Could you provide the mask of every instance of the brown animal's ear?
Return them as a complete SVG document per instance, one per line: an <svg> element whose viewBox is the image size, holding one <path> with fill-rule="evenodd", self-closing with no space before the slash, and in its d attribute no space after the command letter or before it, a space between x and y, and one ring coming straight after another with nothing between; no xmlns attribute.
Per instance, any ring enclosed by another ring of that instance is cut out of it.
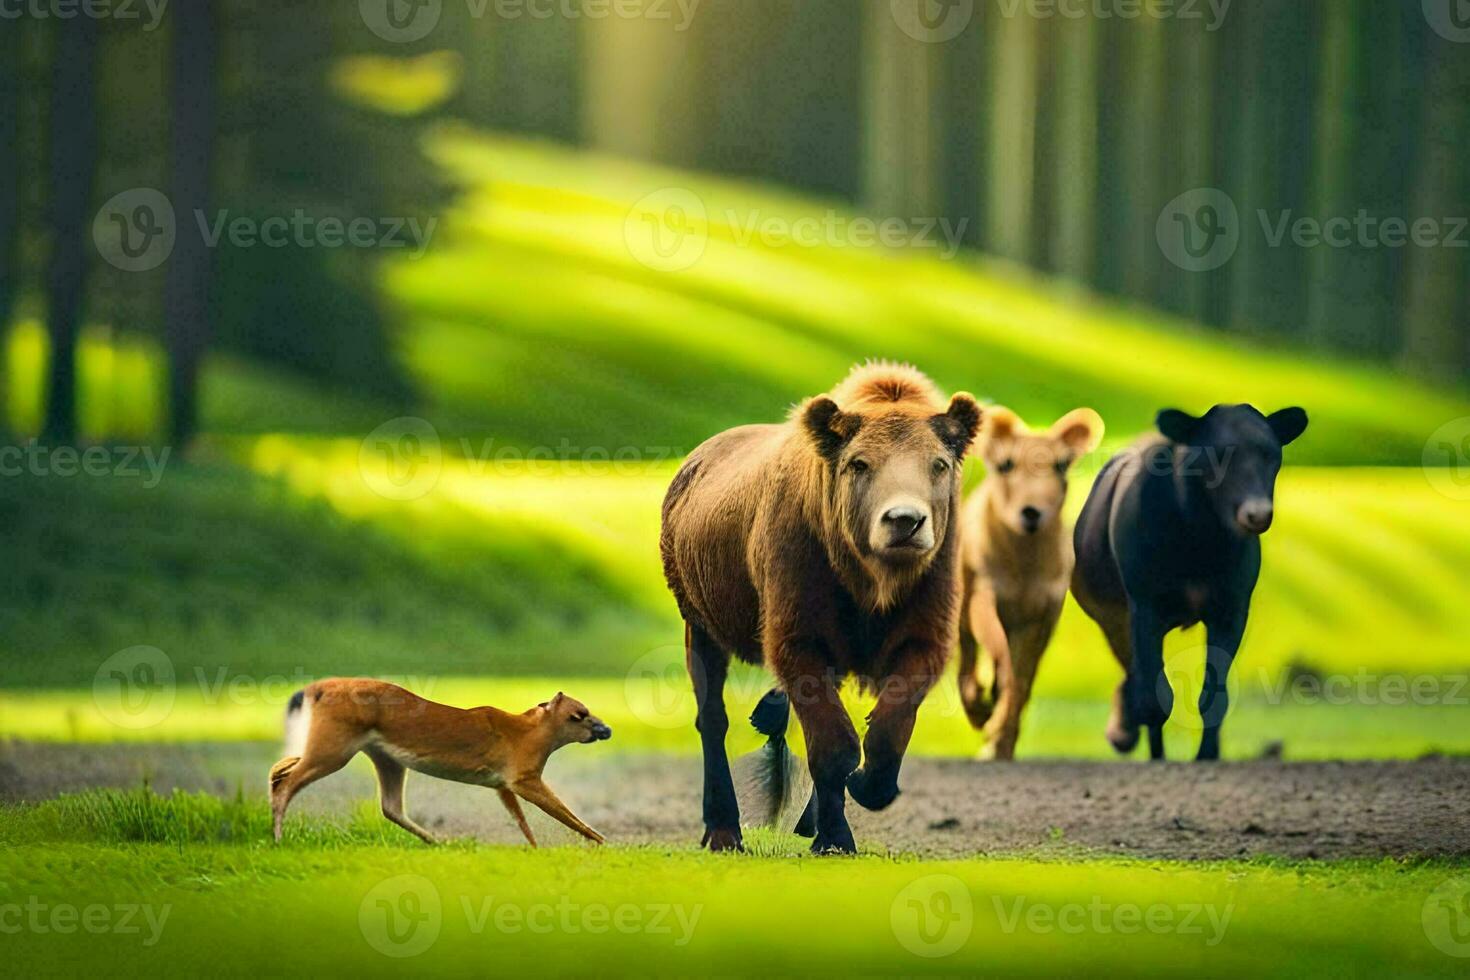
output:
<svg viewBox="0 0 1470 980"><path fill-rule="evenodd" d="M1051 435L1065 444L1075 456L1085 455L1095 450L1102 440L1104 429L1103 420L1097 412L1089 408L1078 408L1066 414L1052 426Z"/></svg>
<svg viewBox="0 0 1470 980"><path fill-rule="evenodd" d="M1298 406L1281 410L1267 417L1267 421L1279 442L1283 447L1294 441L1306 430L1308 423L1308 417L1306 411Z"/></svg>
<svg viewBox="0 0 1470 980"><path fill-rule="evenodd" d="M972 396L962 392L953 397L947 411L932 418L931 422L937 434L957 459L963 458L979 431L983 416L981 409Z"/></svg>
<svg viewBox="0 0 1470 980"><path fill-rule="evenodd" d="M842 412L833 400L823 395L810 400L803 409L801 415L803 425L819 452L827 459L835 458L845 444L856 434L862 423L861 416Z"/></svg>

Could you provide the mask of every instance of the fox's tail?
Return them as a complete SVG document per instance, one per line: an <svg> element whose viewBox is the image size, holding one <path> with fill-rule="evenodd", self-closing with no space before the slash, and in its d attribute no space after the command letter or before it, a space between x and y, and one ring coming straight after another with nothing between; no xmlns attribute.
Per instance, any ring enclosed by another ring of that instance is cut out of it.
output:
<svg viewBox="0 0 1470 980"><path fill-rule="evenodd" d="M293 756L299 757L304 753L310 721L311 709L305 698L305 690L299 690L291 696L288 704L285 721L285 753L288 757Z"/></svg>
<svg viewBox="0 0 1470 980"><path fill-rule="evenodd" d="M755 809L763 826L774 826L791 801L795 787L796 761L785 740L789 721L790 707L788 696L779 689L771 689L759 702L749 718L753 727L768 738L766 744L754 753L756 757L750 780Z"/></svg>

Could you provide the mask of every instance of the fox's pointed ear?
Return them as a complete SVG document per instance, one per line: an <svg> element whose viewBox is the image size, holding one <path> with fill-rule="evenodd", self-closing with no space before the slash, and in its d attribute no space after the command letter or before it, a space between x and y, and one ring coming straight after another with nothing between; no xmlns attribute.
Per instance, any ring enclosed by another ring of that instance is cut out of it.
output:
<svg viewBox="0 0 1470 980"><path fill-rule="evenodd" d="M564 701L566 697L564 693L559 691L552 700L552 704L559 704Z"/></svg>
<svg viewBox="0 0 1470 980"><path fill-rule="evenodd" d="M981 409L971 394L962 392L954 395L946 412L930 419L935 431L957 459L963 459L979 432L983 416Z"/></svg>
<svg viewBox="0 0 1470 980"><path fill-rule="evenodd" d="M1200 419L1183 411L1175 409L1166 409L1159 412L1156 421L1158 431L1175 444L1188 445Z"/></svg>
<svg viewBox="0 0 1470 980"><path fill-rule="evenodd" d="M1308 423L1308 417L1306 411L1298 406L1278 411L1267 417L1267 421L1280 444L1284 447L1297 439L1306 430Z"/></svg>

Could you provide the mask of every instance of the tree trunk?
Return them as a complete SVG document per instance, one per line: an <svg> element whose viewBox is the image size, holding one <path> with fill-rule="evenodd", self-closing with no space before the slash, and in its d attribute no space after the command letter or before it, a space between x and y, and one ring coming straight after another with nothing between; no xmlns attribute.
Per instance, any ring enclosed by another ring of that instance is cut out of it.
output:
<svg viewBox="0 0 1470 980"><path fill-rule="evenodd" d="M18 27L11 26L0 32L0 339L8 332L18 287L20 192L21 177L19 137L20 40Z"/></svg>
<svg viewBox="0 0 1470 980"><path fill-rule="evenodd" d="M48 322L51 344L43 436L50 443L75 443L77 436L76 350L86 284L90 202L97 153L96 84L97 19L83 16L57 22L50 113L51 222L53 237L48 282Z"/></svg>
<svg viewBox="0 0 1470 980"><path fill-rule="evenodd" d="M988 226L986 237L988 249L1015 262L1030 262L1033 257L1037 88L1038 78L1039 20L1022 12L992 19L991 44L988 54L992 61L989 146L989 185L985 210Z"/></svg>
<svg viewBox="0 0 1470 980"><path fill-rule="evenodd" d="M1091 15L1058 23L1055 49L1056 109L1053 134L1054 164L1050 169L1055 207L1051 210L1050 265L1061 276L1083 284L1090 281L1094 271L1096 226L1097 218L1095 192L1098 163L1097 145L1100 35L1097 18Z"/></svg>
<svg viewBox="0 0 1470 980"><path fill-rule="evenodd" d="M173 67L173 121L171 137L171 199L180 221L187 227L196 211L207 211L214 132L214 81L216 33L211 0L190 0L174 10ZM175 446L185 447L197 431L199 421L198 386L200 368L209 339L208 302L211 256L202 235L187 233L179 235L168 266L164 299L165 330L169 353L170 435Z"/></svg>
<svg viewBox="0 0 1470 980"><path fill-rule="evenodd" d="M1420 144L1409 215L1409 219L1463 216L1465 203L1470 200L1470 179L1461 154L1470 141L1470 58L1460 45L1437 36L1429 38L1427 75L1422 91L1423 106L1419 129ZM1403 359L1410 368L1423 375L1451 380L1462 377L1468 355L1466 302L1470 297L1470 250L1460 247L1408 247L1403 318Z"/></svg>

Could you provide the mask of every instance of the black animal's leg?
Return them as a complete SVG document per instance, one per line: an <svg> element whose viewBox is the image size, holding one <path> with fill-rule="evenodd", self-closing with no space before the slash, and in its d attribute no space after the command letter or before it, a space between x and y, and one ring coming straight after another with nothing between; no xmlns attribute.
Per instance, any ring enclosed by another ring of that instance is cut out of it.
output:
<svg viewBox="0 0 1470 980"><path fill-rule="evenodd" d="M687 665L693 684L697 709L696 725L701 738L704 766L703 814L705 829L702 844L714 851L743 850L738 803L725 746L725 740L729 725L723 694L729 659L702 628L691 623L686 626Z"/></svg>
<svg viewBox="0 0 1470 980"><path fill-rule="evenodd" d="M845 815L846 780L861 760L857 733L840 699L835 679L828 668L814 664L815 671L798 673L806 663L822 659L787 657L783 684L796 710L806 740L808 763L813 782L815 837L811 850L815 853L856 853L855 843Z"/></svg>
<svg viewBox="0 0 1470 980"><path fill-rule="evenodd" d="M1130 725L1149 727L1150 759L1161 761L1164 757L1163 727L1172 712L1173 693L1163 669L1163 639L1166 631L1158 616L1148 607L1135 603L1130 606L1132 659L1125 685L1125 705Z"/></svg>
<svg viewBox="0 0 1470 980"><path fill-rule="evenodd" d="M1206 622L1208 640L1205 678L1199 701L1199 708L1203 729L1197 761L1217 761L1220 753L1220 730L1230 705L1230 697L1227 685L1229 673L1243 636L1244 628L1244 616L1238 616L1223 623Z"/></svg>

